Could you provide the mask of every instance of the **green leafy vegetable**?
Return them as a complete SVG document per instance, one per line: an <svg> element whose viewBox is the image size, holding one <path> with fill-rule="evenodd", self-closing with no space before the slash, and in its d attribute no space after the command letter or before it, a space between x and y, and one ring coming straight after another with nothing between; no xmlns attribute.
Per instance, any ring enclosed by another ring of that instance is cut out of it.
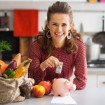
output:
<svg viewBox="0 0 105 105"><path fill-rule="evenodd" d="M7 41L4 41L0 42L0 52L2 52L6 50L11 51L12 49L11 50L11 46Z"/></svg>

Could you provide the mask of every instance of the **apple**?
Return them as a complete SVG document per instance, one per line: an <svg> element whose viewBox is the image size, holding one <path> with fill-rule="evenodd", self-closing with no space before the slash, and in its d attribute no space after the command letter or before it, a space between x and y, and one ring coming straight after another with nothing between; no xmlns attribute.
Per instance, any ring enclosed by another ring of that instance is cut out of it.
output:
<svg viewBox="0 0 105 105"><path fill-rule="evenodd" d="M40 98L44 96L45 92L45 88L43 86L39 85L35 85L34 87L33 85L32 93L33 93L35 97Z"/></svg>
<svg viewBox="0 0 105 105"><path fill-rule="evenodd" d="M41 85L45 88L45 94L47 95L51 92L52 86L50 81L42 81L38 84Z"/></svg>

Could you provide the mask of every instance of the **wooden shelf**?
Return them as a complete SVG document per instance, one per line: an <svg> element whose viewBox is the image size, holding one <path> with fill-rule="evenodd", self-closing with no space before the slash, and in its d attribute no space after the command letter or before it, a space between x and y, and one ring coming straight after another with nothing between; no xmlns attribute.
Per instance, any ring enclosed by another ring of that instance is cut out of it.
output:
<svg viewBox="0 0 105 105"><path fill-rule="evenodd" d="M46 1L47 2L43 1L35 1L31 0L33 1L0 1L0 11L2 11L6 10L11 11L15 9L38 9L38 10L43 12L44 10L44 12L47 11L48 7L53 3L56 1L48 1L50 2ZM101 3L99 2L95 3L83 2L68 2L70 6L71 6L73 11L78 12L105 12L105 3Z"/></svg>
<svg viewBox="0 0 105 105"><path fill-rule="evenodd" d="M10 31L9 28L0 28L0 31Z"/></svg>

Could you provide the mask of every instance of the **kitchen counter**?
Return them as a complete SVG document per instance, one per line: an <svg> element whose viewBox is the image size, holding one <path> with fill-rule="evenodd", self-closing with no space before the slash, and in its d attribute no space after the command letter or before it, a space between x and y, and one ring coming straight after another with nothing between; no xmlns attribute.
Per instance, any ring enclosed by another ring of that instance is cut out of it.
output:
<svg viewBox="0 0 105 105"><path fill-rule="evenodd" d="M105 88L87 88L83 90L79 90L73 91L71 93L71 97L75 100L77 104L75 105L105 105ZM41 98L33 98L35 97L28 99L24 100L26 101L16 103L4 104L7 105L65 105L63 104L51 104L51 101L53 96L51 94L50 96L48 95L46 96L45 96Z"/></svg>
<svg viewBox="0 0 105 105"><path fill-rule="evenodd" d="M105 68L89 68L88 66L87 70L90 71L105 71Z"/></svg>

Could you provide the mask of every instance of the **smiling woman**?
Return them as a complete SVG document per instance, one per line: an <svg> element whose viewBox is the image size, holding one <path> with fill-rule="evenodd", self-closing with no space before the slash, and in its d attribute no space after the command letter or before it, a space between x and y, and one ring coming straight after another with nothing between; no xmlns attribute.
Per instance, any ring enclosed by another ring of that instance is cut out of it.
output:
<svg viewBox="0 0 105 105"><path fill-rule="evenodd" d="M85 54L85 46L81 40L81 34L77 33L77 32L74 28L73 16L71 8L68 4L67 2L56 2L51 5L53 6L49 6L47 13L47 19L43 33L36 38L32 43L29 50L29 56L32 60L32 61L29 68L29 77L34 78L35 80L35 84L37 84L41 81L45 80L46 81L48 80L52 82L54 78L64 78L69 79L72 77L73 71L74 66L75 68L75 77L72 83L76 85L76 89L84 89L86 85L87 77L87 66ZM60 72L56 72L56 68L60 69L62 71ZM60 65L62 61L63 66L61 67Z"/></svg>

